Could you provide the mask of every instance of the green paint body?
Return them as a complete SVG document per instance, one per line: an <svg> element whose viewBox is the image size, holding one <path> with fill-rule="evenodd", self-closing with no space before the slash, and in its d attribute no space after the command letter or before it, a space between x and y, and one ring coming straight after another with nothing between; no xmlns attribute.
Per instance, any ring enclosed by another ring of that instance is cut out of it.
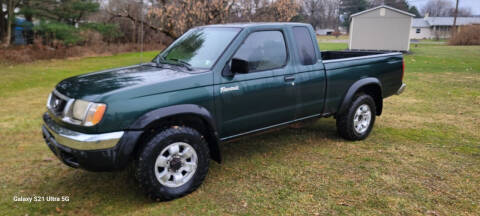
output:
<svg viewBox="0 0 480 216"><path fill-rule="evenodd" d="M93 127L74 126L55 119L57 123L67 128L84 133L101 133L126 130L141 116L156 109L182 104L194 104L202 107L209 111L216 125L218 136L222 140L253 131L313 116L333 115L338 111L347 92L355 82L365 78L376 78L381 84L383 98L393 95L402 84L402 64L403 58L400 54L342 61L324 61L318 45L315 49L318 59L317 64L306 66L300 64L293 37L292 26L306 26L310 31L312 39L317 45L315 34L311 26L297 23L270 23L268 24L250 24L216 25L220 27L237 27L242 29L226 49L211 69L192 72L172 67L172 69L159 68L152 64L144 64L87 74L69 78L59 83L55 89L68 97L107 104L107 109L101 122ZM246 74L236 74L232 77L223 76L222 72L235 52L250 33L263 30L279 30L283 32L287 46L288 56L287 64L282 68ZM285 76L294 76L294 81L287 81ZM235 90L221 92L226 89Z"/></svg>

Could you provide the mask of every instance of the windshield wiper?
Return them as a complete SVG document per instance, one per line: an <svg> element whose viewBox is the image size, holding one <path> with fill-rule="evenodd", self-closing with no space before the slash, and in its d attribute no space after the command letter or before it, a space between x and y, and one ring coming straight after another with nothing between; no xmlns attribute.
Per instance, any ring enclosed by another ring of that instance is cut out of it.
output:
<svg viewBox="0 0 480 216"><path fill-rule="evenodd" d="M165 57L163 57L159 55L155 60L155 62L157 66L157 67L164 68L160 65L162 64L165 64L166 62L164 58Z"/></svg>
<svg viewBox="0 0 480 216"><path fill-rule="evenodd" d="M171 65L182 66L186 68L190 71L194 70L193 69L191 66L191 64L183 60L174 58L165 59L164 57L160 56L158 56L156 60L156 62L157 66L162 68L161 64L167 64ZM173 61L177 63L170 62L168 61Z"/></svg>
<svg viewBox="0 0 480 216"><path fill-rule="evenodd" d="M191 71L192 70L193 70L191 66L191 64L186 61L181 59L171 58L166 60L171 60L179 63L183 66L187 68L187 69Z"/></svg>

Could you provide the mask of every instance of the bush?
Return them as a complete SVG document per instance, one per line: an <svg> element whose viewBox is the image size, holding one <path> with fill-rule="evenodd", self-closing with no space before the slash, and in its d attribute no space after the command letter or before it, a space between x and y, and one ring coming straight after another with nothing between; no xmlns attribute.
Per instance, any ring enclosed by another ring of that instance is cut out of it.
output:
<svg viewBox="0 0 480 216"><path fill-rule="evenodd" d="M480 45L480 25L467 25L469 26L464 26L460 27L460 31L455 34L454 36L450 38L449 43L451 45Z"/></svg>
<svg viewBox="0 0 480 216"><path fill-rule="evenodd" d="M39 35L44 39L46 44L52 45L55 40L61 41L65 45L75 45L79 43L83 42L83 38L80 35L79 29L75 28L74 26L62 23L56 22L49 22L41 21L39 25L35 26L35 30L38 36Z"/></svg>
<svg viewBox="0 0 480 216"><path fill-rule="evenodd" d="M85 23L87 24L82 24L81 28L83 29L92 30L96 31L101 34L105 42L112 42L116 39L123 36L122 32L120 30L119 26L114 24L93 23L92 23Z"/></svg>
<svg viewBox="0 0 480 216"><path fill-rule="evenodd" d="M94 44L90 45L86 44L82 46L65 46L62 44L58 44L55 48L43 45L42 42L36 39L34 44L26 46L13 46L6 48L0 48L0 65L5 64L14 64L30 62L38 60L57 59L61 59L73 57L83 57L90 56L109 55L127 52L138 52L140 49L140 44L127 43L121 44L107 44L102 41L98 44ZM165 48L165 45L158 43L152 43L150 44L145 44L144 49L145 51L154 50L161 50Z"/></svg>
<svg viewBox="0 0 480 216"><path fill-rule="evenodd" d="M70 46L74 45L78 45L86 43L92 44L99 43L99 41L92 41L92 39L99 39L109 43L122 36L118 26L114 24L90 23L82 24L79 29L74 27L74 26L63 23L55 22L48 22L42 21L39 25L34 28L38 36L41 36L44 40L45 44L53 46L55 40L61 41L65 45ZM95 36L93 32L98 32L102 37Z"/></svg>
<svg viewBox="0 0 480 216"><path fill-rule="evenodd" d="M85 42L79 45L86 46L92 46L101 45L105 44L104 41L102 34L94 30L87 29L80 31L80 35L83 39L84 41Z"/></svg>

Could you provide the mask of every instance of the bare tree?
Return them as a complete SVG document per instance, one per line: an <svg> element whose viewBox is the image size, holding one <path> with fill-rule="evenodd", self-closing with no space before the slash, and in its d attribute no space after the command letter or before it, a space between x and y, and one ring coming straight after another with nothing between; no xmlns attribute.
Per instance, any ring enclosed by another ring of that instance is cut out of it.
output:
<svg viewBox="0 0 480 216"><path fill-rule="evenodd" d="M422 12L425 16L427 13L429 16L438 17L446 16L450 16L452 11L454 8L453 4L449 1L445 0L429 0L425 6L423 7Z"/></svg>
<svg viewBox="0 0 480 216"><path fill-rule="evenodd" d="M299 7L299 3L295 0L278 0L274 1L270 0L238 0L232 7L231 15L227 22L238 21L245 21L249 22L256 21L275 21L279 22L284 21L289 21L297 14Z"/></svg>
<svg viewBox="0 0 480 216"><path fill-rule="evenodd" d="M338 31L339 22L339 18L340 14L339 15L340 6L340 2L336 0L324 0L326 6L325 13L325 21L323 25L322 26L323 28L328 27L332 27Z"/></svg>
<svg viewBox="0 0 480 216"><path fill-rule="evenodd" d="M150 19L155 21L156 25L152 23L146 23L148 26L153 27L173 38L177 38L185 31L194 26L216 23L223 23L228 17L235 2L232 0L201 0L197 1L191 0L184 0L182 1L160 1L148 10L148 16Z"/></svg>
<svg viewBox="0 0 480 216"><path fill-rule="evenodd" d="M324 17L323 16L325 9L324 4L322 4L321 0L305 0L302 5L304 12L307 17L307 21L315 28L320 27L320 23L322 22Z"/></svg>
<svg viewBox="0 0 480 216"><path fill-rule="evenodd" d="M109 21L114 21L123 20L120 26L123 30L125 26L125 20L132 24L128 27L132 41L136 41L137 28L141 23L147 28L156 32L161 33L173 39L178 37L187 29L193 26L212 23L219 23L228 18L228 14L234 2L235 1L217 0L210 0L196 1L190 0L178 1L152 0L147 3L145 8L141 8L140 0L111 0L105 7L105 11L109 17ZM144 20L140 19L142 14L146 15Z"/></svg>
<svg viewBox="0 0 480 216"><path fill-rule="evenodd" d="M425 16L428 13L429 16L435 17L439 17L454 16L455 14L455 5L451 2L447 0L429 0L429 2L423 7L422 12ZM457 13L458 17L465 17L472 16L472 13L471 8L461 8L463 7L459 8Z"/></svg>
<svg viewBox="0 0 480 216"><path fill-rule="evenodd" d="M135 27L142 23L149 29L159 33L159 32L173 39L178 37L191 27L203 25L229 22L236 21L288 21L297 14L298 4L295 0L277 0L273 1L269 0L178 0L174 1L160 0L150 0L144 9L139 8L138 0L112 0L104 9L109 16L110 21L121 19L124 20L130 20L133 32L136 32ZM143 22L140 18L141 13L147 14Z"/></svg>
<svg viewBox="0 0 480 216"><path fill-rule="evenodd" d="M141 20L141 13L145 13L140 1L118 0L109 0L107 5L103 6L103 13L97 14L96 21L101 21L118 24L124 35L124 40L135 43L138 42L137 28L139 25ZM102 14L105 16L98 16Z"/></svg>
<svg viewBox="0 0 480 216"><path fill-rule="evenodd" d="M469 17L473 15L472 12L471 8L458 8L457 15L459 17ZM453 7L452 10L451 9L450 14L454 14L455 12Z"/></svg>
<svg viewBox="0 0 480 216"><path fill-rule="evenodd" d="M152 20L148 18L142 21L141 17L141 13L147 13L145 8L141 8L140 1L134 0L135 1L129 0L110 0L104 11L109 15L109 21L122 20L127 21L131 24L126 28L131 29L131 38L132 42L136 42L137 40L136 38L137 26L141 24L145 25L146 27L155 31L164 33L171 37L173 37L169 32L161 28L160 26L154 25ZM119 27L125 28L125 23Z"/></svg>
<svg viewBox="0 0 480 216"><path fill-rule="evenodd" d="M315 28L336 28L338 25L339 9L339 5L340 5L339 1L333 0L306 0L301 4L304 15L307 17L307 21Z"/></svg>

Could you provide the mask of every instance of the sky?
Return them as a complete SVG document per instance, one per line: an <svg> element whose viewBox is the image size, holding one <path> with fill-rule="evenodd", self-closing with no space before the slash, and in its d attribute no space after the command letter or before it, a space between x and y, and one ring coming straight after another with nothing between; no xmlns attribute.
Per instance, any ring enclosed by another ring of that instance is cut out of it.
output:
<svg viewBox="0 0 480 216"><path fill-rule="evenodd" d="M475 15L480 15L480 0L459 0L459 8L465 7L467 8L471 8L472 13ZM420 12L423 7L429 0L407 0L410 4L411 5L415 5L419 10ZM454 6L455 4L456 0L449 0L447 1L451 1Z"/></svg>

